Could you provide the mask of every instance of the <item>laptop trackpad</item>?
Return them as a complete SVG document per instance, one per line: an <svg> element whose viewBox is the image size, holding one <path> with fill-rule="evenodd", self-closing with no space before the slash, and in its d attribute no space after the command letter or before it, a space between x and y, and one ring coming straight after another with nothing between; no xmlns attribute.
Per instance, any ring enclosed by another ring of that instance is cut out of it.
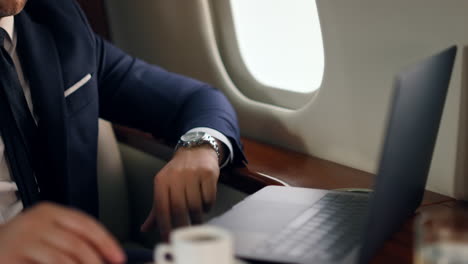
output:
<svg viewBox="0 0 468 264"><path fill-rule="evenodd" d="M300 204L271 202L250 200L248 203L242 203L220 217L214 219L209 223L221 226L229 230L234 231L271 232L280 229L289 223L293 219L306 209L308 205Z"/></svg>

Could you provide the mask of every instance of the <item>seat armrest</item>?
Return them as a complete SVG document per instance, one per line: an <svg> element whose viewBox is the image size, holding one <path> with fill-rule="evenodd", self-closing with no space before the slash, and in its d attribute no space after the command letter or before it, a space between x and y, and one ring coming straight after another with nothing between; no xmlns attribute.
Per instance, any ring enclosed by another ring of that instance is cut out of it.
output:
<svg viewBox="0 0 468 264"><path fill-rule="evenodd" d="M243 167L241 168L227 168L222 170L220 178L220 182L229 186L239 191L249 194L253 193L268 185L289 186L286 182L269 175L251 170L247 167ZM126 144L138 149L151 155L157 156L164 160L169 161L172 156L173 148L165 143L163 140L156 139L149 133L142 132L138 130L118 125L114 125L114 130L118 141Z"/></svg>

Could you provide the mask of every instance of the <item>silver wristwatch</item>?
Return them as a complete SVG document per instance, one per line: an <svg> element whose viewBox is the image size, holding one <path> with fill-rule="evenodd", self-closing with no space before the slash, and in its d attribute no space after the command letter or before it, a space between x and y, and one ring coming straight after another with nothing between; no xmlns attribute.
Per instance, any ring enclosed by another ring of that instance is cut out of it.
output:
<svg viewBox="0 0 468 264"><path fill-rule="evenodd" d="M204 144L211 146L215 151L219 161L220 157L219 147L215 138L207 133L203 132L190 132L183 135L182 135L177 144L175 150L176 151L180 148L192 148L197 147L201 145L206 145Z"/></svg>

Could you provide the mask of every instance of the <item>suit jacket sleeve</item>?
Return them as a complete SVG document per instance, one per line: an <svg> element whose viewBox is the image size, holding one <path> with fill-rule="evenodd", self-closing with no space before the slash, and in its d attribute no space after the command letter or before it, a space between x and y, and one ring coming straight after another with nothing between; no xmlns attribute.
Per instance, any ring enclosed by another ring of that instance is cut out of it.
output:
<svg viewBox="0 0 468 264"><path fill-rule="evenodd" d="M173 73L130 56L95 34L96 44L96 52L98 69L97 76L99 84L100 116L106 119L116 123L150 132L154 135L175 142L182 134L195 127L207 127L215 129L224 134L231 141L234 151L234 164L240 166L245 161L240 140L239 128L235 111L227 99L221 92L207 84Z"/></svg>

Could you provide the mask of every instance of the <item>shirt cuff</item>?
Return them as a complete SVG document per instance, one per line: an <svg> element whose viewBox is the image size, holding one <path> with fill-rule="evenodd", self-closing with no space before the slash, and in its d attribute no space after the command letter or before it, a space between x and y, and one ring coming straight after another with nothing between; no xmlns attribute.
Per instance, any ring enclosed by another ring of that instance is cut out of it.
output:
<svg viewBox="0 0 468 264"><path fill-rule="evenodd" d="M224 135L218 131L214 129L205 127L196 127L186 132L186 133L195 132L203 132L208 134L212 136L223 143L228 149L230 153L225 153L228 155L227 156L224 163L220 165L221 169L228 165L228 164L232 162L234 154L232 145L228 138Z"/></svg>

